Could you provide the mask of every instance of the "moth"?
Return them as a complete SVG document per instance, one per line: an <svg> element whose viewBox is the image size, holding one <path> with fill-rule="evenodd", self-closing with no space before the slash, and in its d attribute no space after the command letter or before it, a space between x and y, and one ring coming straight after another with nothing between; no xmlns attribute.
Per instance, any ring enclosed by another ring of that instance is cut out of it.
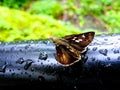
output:
<svg viewBox="0 0 120 90"><path fill-rule="evenodd" d="M61 64L65 66L69 66L80 60L81 60L82 53L83 53L85 52L88 45L92 42L94 38L95 32L84 32L86 33L78 34L68 35L60 38L54 37L52 38L52 42L55 44L56 48L56 60Z"/></svg>

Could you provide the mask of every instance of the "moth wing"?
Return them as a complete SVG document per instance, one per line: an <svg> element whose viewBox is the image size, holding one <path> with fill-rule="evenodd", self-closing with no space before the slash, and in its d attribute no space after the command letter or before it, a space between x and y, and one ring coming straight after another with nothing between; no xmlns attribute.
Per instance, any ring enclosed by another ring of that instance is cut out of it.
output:
<svg viewBox="0 0 120 90"><path fill-rule="evenodd" d="M56 47L56 56L57 54L56 58L58 61L60 63L64 65L70 65L74 63L75 62L79 61L81 58L80 54L79 53L79 57L75 55L73 54L75 53L70 52L69 49L68 49L64 46L62 45L60 45Z"/></svg>
<svg viewBox="0 0 120 90"><path fill-rule="evenodd" d="M95 33L96 32L88 32L81 34L77 34L69 35L62 38L72 46L78 50L81 51L83 51L85 47L91 43L94 37Z"/></svg>

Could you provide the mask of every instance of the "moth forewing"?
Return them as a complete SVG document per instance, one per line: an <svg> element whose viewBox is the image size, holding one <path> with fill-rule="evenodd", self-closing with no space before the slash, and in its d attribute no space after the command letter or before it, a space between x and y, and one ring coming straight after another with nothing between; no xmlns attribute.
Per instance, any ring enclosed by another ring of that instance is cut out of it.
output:
<svg viewBox="0 0 120 90"><path fill-rule="evenodd" d="M65 39L69 44L69 45L73 47L79 51L82 52L86 49L83 49L90 44L94 37L94 34L96 33L92 32L85 32L87 33L77 34L69 35L62 38Z"/></svg>

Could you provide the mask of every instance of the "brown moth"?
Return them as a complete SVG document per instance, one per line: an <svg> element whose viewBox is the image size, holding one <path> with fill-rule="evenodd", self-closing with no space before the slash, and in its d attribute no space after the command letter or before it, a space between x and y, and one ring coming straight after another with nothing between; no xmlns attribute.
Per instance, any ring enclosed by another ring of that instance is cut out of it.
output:
<svg viewBox="0 0 120 90"><path fill-rule="evenodd" d="M81 54L85 52L86 51L86 47L91 43L94 37L95 33L96 32L84 32L86 33L78 34L68 35L61 38L59 38L53 37L52 40L53 42L56 46L56 58L58 62L65 66L68 66L74 64L74 63L79 61L80 59L81 61Z"/></svg>

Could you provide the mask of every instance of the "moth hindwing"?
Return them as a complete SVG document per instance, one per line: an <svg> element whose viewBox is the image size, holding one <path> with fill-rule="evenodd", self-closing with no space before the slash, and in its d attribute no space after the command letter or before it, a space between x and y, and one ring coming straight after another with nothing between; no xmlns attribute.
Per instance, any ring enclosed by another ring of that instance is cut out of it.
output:
<svg viewBox="0 0 120 90"><path fill-rule="evenodd" d="M52 40L53 42L56 46L56 58L58 62L65 66L68 66L74 64L74 63L79 61L80 59L81 61L81 54L86 51L86 47L91 43L94 37L95 33L96 32L84 32L86 33L78 34L68 35L61 38L59 38L53 37Z"/></svg>

